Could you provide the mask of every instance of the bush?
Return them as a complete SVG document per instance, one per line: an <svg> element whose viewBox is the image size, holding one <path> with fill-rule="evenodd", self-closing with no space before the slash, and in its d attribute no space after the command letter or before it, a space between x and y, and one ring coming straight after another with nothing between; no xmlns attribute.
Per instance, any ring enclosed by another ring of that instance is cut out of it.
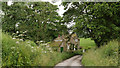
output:
<svg viewBox="0 0 120 68"><path fill-rule="evenodd" d="M18 40L13 40L12 37L11 38L8 34L4 34L3 32L2 37L3 37L2 40L2 60L3 58L2 63L3 61L2 65L5 66L18 66L31 65L33 60L35 59L33 58L35 58L41 53L40 49L41 51L41 48L39 48L36 46L33 47L32 44L28 44L27 41L23 42L22 42L17 39ZM35 54L38 53L39 53L39 54Z"/></svg>
<svg viewBox="0 0 120 68"><path fill-rule="evenodd" d="M82 61L83 65L88 66L117 66L118 64L118 41L112 41L108 43L108 44L96 49L96 48L91 49L86 52L83 56L83 57Z"/></svg>
<svg viewBox="0 0 120 68"><path fill-rule="evenodd" d="M82 49L76 51L74 51L74 55L82 55L83 53Z"/></svg>
<svg viewBox="0 0 120 68"><path fill-rule="evenodd" d="M33 42L28 40L26 41L21 41L18 39L12 39L12 37L7 34L2 33L2 38L3 36L2 41L2 66L53 66L58 63L64 60L73 56L74 54L75 53L62 52L64 53L57 52L52 50L50 46L49 48L49 46L45 44L41 44L38 46Z"/></svg>

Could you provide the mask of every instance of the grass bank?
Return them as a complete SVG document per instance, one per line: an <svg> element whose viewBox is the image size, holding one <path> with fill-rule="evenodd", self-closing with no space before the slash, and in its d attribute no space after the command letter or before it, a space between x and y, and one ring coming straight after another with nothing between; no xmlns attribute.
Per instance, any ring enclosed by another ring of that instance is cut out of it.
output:
<svg viewBox="0 0 120 68"><path fill-rule="evenodd" d="M80 38L80 47L81 45L83 49L86 49L91 48L96 46L95 42L93 41L95 40L92 40L89 38L84 39L86 38Z"/></svg>
<svg viewBox="0 0 120 68"><path fill-rule="evenodd" d="M45 44L43 44L45 45L41 44L38 46L32 41L28 40L24 41L20 41L22 40L12 38L10 35L3 33L2 34L2 66L53 66L58 63L66 59L71 57L76 54L77 52L74 54L75 53L62 52L64 53L57 52L52 50L52 48Z"/></svg>
<svg viewBox="0 0 120 68"><path fill-rule="evenodd" d="M112 41L108 43L108 44L96 49L97 48L93 48L89 50L85 53L83 55L82 64L85 66L117 66L118 64L118 41Z"/></svg>

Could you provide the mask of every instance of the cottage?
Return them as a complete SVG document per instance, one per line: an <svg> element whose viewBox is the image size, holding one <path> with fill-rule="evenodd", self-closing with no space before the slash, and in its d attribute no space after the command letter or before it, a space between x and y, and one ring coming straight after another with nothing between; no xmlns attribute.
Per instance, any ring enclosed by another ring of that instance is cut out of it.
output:
<svg viewBox="0 0 120 68"><path fill-rule="evenodd" d="M58 47L59 46L58 52L59 51L62 51L60 52L67 51L72 51L70 50L74 51L78 49L80 44L80 40L79 39L75 33L73 33L69 35L64 36L66 35L64 35L60 36L60 35L55 39L54 40L52 44L50 45L57 46Z"/></svg>

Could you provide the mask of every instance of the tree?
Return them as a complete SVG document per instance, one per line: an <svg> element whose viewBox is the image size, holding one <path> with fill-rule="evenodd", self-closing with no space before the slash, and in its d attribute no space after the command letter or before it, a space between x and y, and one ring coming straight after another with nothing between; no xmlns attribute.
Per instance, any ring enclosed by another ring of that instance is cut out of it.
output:
<svg viewBox="0 0 120 68"><path fill-rule="evenodd" d="M66 33L67 33L66 26L61 24L63 23L61 22L62 18L60 17L56 11L57 10L57 6L53 5L48 2L35 2L31 3L33 2L27 3L28 2L22 3L15 2L15 3L10 6L6 6L8 5L5 3L3 3L3 11L5 14L4 18L3 19L3 31L11 33L11 34L17 32L15 31L19 31L21 33L26 31L27 33L26 32L27 38L26 36L25 40L26 38L32 40L36 42L36 41L40 41L41 40L46 41L46 42L51 40L51 41L60 34L63 32L59 29L63 28L61 29ZM15 26L18 25L17 27Z"/></svg>
<svg viewBox="0 0 120 68"><path fill-rule="evenodd" d="M17 31L15 30L17 30L15 25L20 22L23 18L24 16L25 18L24 11L22 8L26 8L24 4L25 3L14 3L13 5L9 6L8 7L6 2L4 3L2 3L2 11L3 11L5 15L4 14L4 18L2 18L2 25L3 31L8 32L12 34L13 33ZM19 6L22 5L24 6Z"/></svg>
<svg viewBox="0 0 120 68"><path fill-rule="evenodd" d="M64 13L64 18L68 20L65 21L68 22L72 21L76 22L75 26L73 26L74 28L74 32L75 32L83 37L88 38L90 38L94 40L98 47L100 47L100 45L103 45L106 41L106 43L111 40L113 39L117 39L119 37L120 29L120 23L119 25L120 20L119 17L120 19L120 7L119 9L120 5L120 2L113 2L115 3L107 2L109 3L105 2L101 3L102 2L98 3L100 2L95 3L91 2L84 2L86 3L80 2L73 2L71 6L68 10L68 11ZM64 5L66 5L65 2ZM66 18L70 17L69 18L69 19Z"/></svg>

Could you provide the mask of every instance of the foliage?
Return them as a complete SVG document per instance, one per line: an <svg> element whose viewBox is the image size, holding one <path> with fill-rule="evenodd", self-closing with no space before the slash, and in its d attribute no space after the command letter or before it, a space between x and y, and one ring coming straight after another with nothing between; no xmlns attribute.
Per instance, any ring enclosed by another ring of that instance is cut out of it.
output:
<svg viewBox="0 0 120 68"><path fill-rule="evenodd" d="M110 42L106 45L101 47L96 49L97 48L95 48L88 50L84 55L83 53L83 57L82 61L83 65L88 66L117 66L118 64L118 41L115 40Z"/></svg>
<svg viewBox="0 0 120 68"><path fill-rule="evenodd" d="M25 33L26 37L21 37L24 39L29 39L35 41L35 42L38 41L42 40L48 42L46 41L50 41L57 37L59 34L66 33L64 34L68 33L67 31L67 27L64 25L62 25L62 19L58 14L56 11L57 10L57 6L53 5L48 2L28 2L28 3L26 2L22 3L24 2L19 3L21 2L16 2L14 3L10 6L8 6L6 2L4 3L2 3L2 9L5 15L4 14L4 18L2 18L2 23L3 21L2 25L3 31L8 32L12 35L12 34L17 32L18 31L19 33L15 35L19 36L17 35L21 34L25 35L24 34L23 32L27 32ZM20 36L17 38L21 38Z"/></svg>
<svg viewBox="0 0 120 68"><path fill-rule="evenodd" d="M114 39L119 38L120 36L119 37L120 29L120 23L119 25L120 19L119 20L120 16L120 7L119 9L120 5L120 2L101 2L103 3L99 2L95 3L96 2L73 2L67 11L67 12L64 13L64 18L65 22L70 22L72 21L76 23L72 30L74 30L74 32L75 32L80 36L86 38L90 38L94 40L98 47L100 47L100 45L103 45L106 41L106 43L111 40ZM68 3L63 3L63 5L67 8L66 4L67 5L70 3Z"/></svg>
<svg viewBox="0 0 120 68"><path fill-rule="evenodd" d="M14 40L8 35L3 33L2 36L3 37L2 40L2 65L5 66L17 66L15 65L20 66L28 65L28 66L32 64L34 62L32 62L34 59L35 58L38 56L40 56L41 50L41 48L39 48L36 46L32 47L34 46L31 46L31 44L28 44L30 43L26 41L26 42L19 41L18 39Z"/></svg>
<svg viewBox="0 0 120 68"><path fill-rule="evenodd" d="M2 34L2 38L3 36L2 41L2 66L53 66L58 63L64 60L73 56L74 55L75 55L74 53L66 52L61 53L59 52L53 51L51 47L49 47L49 45L45 43L44 45L43 43L38 46L33 42L29 40L23 41L18 40L20 39L12 39L12 37L7 34L3 33ZM51 62L48 62L49 61Z"/></svg>

